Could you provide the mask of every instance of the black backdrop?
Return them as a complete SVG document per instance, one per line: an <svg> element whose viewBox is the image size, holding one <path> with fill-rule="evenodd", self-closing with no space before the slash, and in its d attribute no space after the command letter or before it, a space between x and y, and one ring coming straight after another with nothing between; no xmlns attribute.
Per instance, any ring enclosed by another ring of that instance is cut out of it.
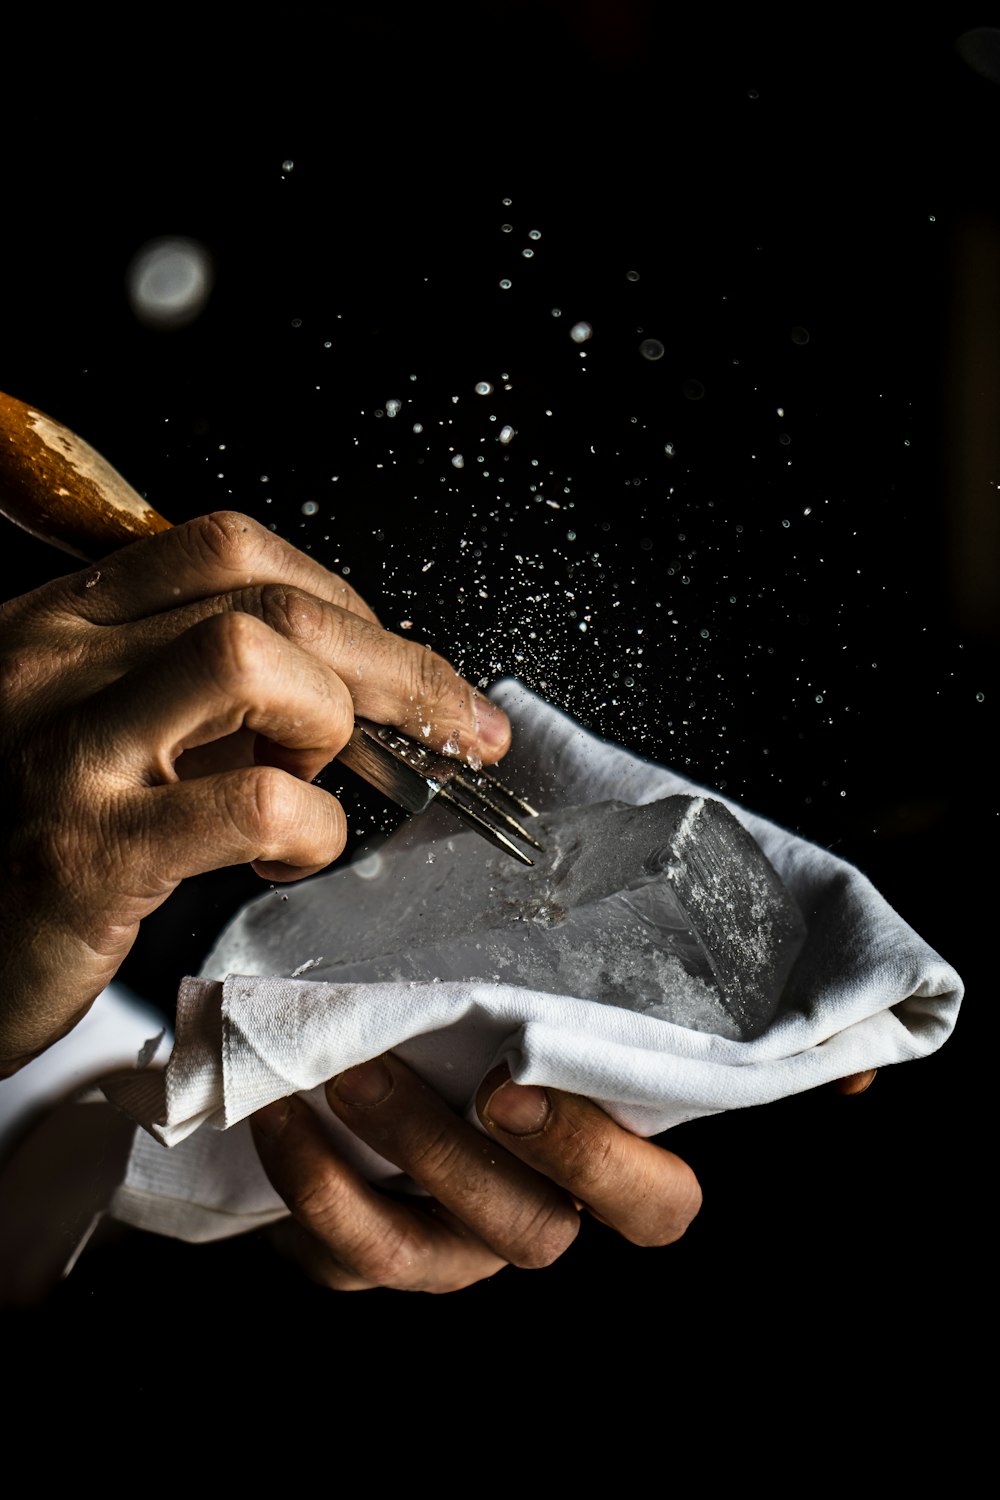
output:
<svg viewBox="0 0 1000 1500"><path fill-rule="evenodd" d="M1000 118L1000 88L962 60L954 41L975 19L929 17L907 33L886 23L679 19L665 7L506 3L473 8L286 6L280 15L211 24L192 6L120 32L68 20L44 55L28 23L14 22L6 45L32 86L7 102L0 386L76 428L173 520L235 505L342 568L393 628L403 620L477 679L514 672L595 729L718 788L857 863L969 984L958 1033L935 1059L884 1072L860 1100L817 1095L685 1126L670 1141L701 1173L706 1207L684 1243L663 1251L637 1251L591 1224L570 1256L546 1272L511 1272L453 1298L327 1298L280 1265L261 1241L194 1249L138 1235L88 1256L32 1327L67 1327L88 1340L127 1320L139 1292L157 1288L164 1322L185 1296L213 1316L251 1286L265 1330L305 1311L311 1332L361 1333L380 1317L425 1338L462 1329L464 1318L558 1317L613 1331L651 1312L684 1341L700 1338L735 1308L806 1342L813 1319L855 1335L942 1336L976 1255L968 1222L980 1130L971 1065L987 1045L983 1016L995 795L991 784L996 610L971 604L952 490L954 316L965 231L998 216L991 152ZM228 871L191 885L148 922L123 977L164 1006L232 909L259 888L249 871ZM216 286L201 317L173 332L142 326L125 298L125 270L140 245L166 233L192 236L211 253ZM65 559L9 528L2 549L12 594L49 578ZM389 824L386 809L330 772L360 835ZM583 319L594 333L579 345L568 334Z"/></svg>

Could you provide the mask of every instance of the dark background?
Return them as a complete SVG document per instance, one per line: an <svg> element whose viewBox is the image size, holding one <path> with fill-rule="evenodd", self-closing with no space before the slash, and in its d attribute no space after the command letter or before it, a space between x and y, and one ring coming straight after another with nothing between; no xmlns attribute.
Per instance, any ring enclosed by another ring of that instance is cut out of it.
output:
<svg viewBox="0 0 1000 1500"><path fill-rule="evenodd" d="M350 577L391 628L404 620L476 680L513 672L596 730L728 794L856 863L968 983L958 1032L934 1059L883 1072L861 1099L815 1095L684 1126L669 1140L700 1172L706 1207L682 1244L641 1252L590 1223L574 1251L548 1272L512 1272L452 1298L330 1298L298 1280L256 1239L199 1249L138 1235L90 1253L33 1325L95 1338L153 1288L166 1321L184 1296L207 1315L252 1287L265 1330L305 1311L311 1331L360 1332L380 1318L421 1336L454 1335L470 1316L580 1319L608 1333L648 1315L690 1341L769 1308L779 1342L833 1319L849 1336L946 1337L956 1297L978 1285L972 1202L982 1163L974 1060L984 1055L993 869L999 447L1000 211L994 166L1000 107L992 33L955 43L980 21L949 7L905 28L866 16L803 22L632 4L330 7L301 5L226 25L189 6L123 31L70 19L44 49L26 21L7 36L26 89L7 103L0 386L80 432L174 522L229 505L257 516ZM149 921L122 977L165 1006L229 914L260 885L249 871L227 871L192 885ZM141 325L125 297L125 269L144 242L166 233L192 236L212 255L215 289L197 321L170 332ZM66 560L10 527L3 535L8 594L42 583ZM392 824L384 805L329 772L360 837ZM594 336L577 346L568 329L583 318ZM643 338L662 341L662 359L642 358Z"/></svg>

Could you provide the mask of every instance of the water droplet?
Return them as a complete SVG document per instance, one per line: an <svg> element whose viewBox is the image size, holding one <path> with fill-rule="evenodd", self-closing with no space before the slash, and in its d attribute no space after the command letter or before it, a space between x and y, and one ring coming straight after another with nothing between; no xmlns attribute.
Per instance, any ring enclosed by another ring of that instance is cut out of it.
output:
<svg viewBox="0 0 1000 1500"><path fill-rule="evenodd" d="M531 229L529 233L528 237L533 240L538 241L541 237L541 232L536 229Z"/></svg>
<svg viewBox="0 0 1000 1500"><path fill-rule="evenodd" d="M283 173L288 174L294 170L294 161L290 159L285 159L280 166Z"/></svg>
<svg viewBox="0 0 1000 1500"><path fill-rule="evenodd" d="M626 272L626 279L630 282L637 282L640 278L639 273L633 269Z"/></svg>
<svg viewBox="0 0 1000 1500"><path fill-rule="evenodd" d="M562 311L559 307L555 307L551 309L551 316L558 318L562 315Z"/></svg>
<svg viewBox="0 0 1000 1500"><path fill-rule="evenodd" d="M386 401L385 408L386 415L390 418L396 417L401 409L401 401L397 399L393 398Z"/></svg>
<svg viewBox="0 0 1000 1500"><path fill-rule="evenodd" d="M808 343L810 339L809 331L805 328L797 325L791 329L790 335L792 342L798 345L804 345Z"/></svg>
<svg viewBox="0 0 1000 1500"><path fill-rule="evenodd" d="M706 629L700 629L700 635L702 639L709 639L709 631Z"/></svg>
<svg viewBox="0 0 1000 1500"><path fill-rule="evenodd" d="M424 429L422 423L417 422L412 425L412 431L416 434L422 433Z"/></svg>
<svg viewBox="0 0 1000 1500"><path fill-rule="evenodd" d="M703 385L699 380L693 379L686 379L682 385L682 393L686 399L694 401L701 400L705 394L705 389Z"/></svg>
<svg viewBox="0 0 1000 1500"><path fill-rule="evenodd" d="M788 529L790 526L790 521L784 518L781 523L783 528Z"/></svg>
<svg viewBox="0 0 1000 1500"><path fill-rule="evenodd" d="M755 100L759 98L759 94L758 90L754 89L747 89L747 95L748 99Z"/></svg>
<svg viewBox="0 0 1000 1500"><path fill-rule="evenodd" d="M482 396L489 395L493 393L494 388L492 384L486 381L481 381L476 383L474 388L476 393Z"/></svg>
<svg viewBox="0 0 1000 1500"><path fill-rule="evenodd" d="M976 692L976 701L981 702L985 701L985 694L982 692Z"/></svg>
<svg viewBox="0 0 1000 1500"><path fill-rule="evenodd" d="M668 442L664 446L664 451L666 455L671 457L675 456L675 448L673 443Z"/></svg>
<svg viewBox="0 0 1000 1500"><path fill-rule="evenodd" d="M306 500L301 507L301 511L303 515L310 516L316 515L319 509L318 503L313 500Z"/></svg>
<svg viewBox="0 0 1000 1500"><path fill-rule="evenodd" d="M523 258L533 258L535 252L530 247L526 247L521 251Z"/></svg>
<svg viewBox="0 0 1000 1500"><path fill-rule="evenodd" d="M823 695L815 695L815 702L818 704L822 704L824 700Z"/></svg>
<svg viewBox="0 0 1000 1500"><path fill-rule="evenodd" d="M502 201L503 206L512 206L512 199L508 197L504 197Z"/></svg>
<svg viewBox="0 0 1000 1500"><path fill-rule="evenodd" d="M513 227L510 223L505 223L501 226L502 232L507 233L512 232Z"/></svg>
<svg viewBox="0 0 1000 1500"><path fill-rule="evenodd" d="M656 339L649 338L644 340L639 347L639 351L643 358L650 361L655 361L661 359L665 352L665 348L662 342Z"/></svg>
<svg viewBox="0 0 1000 1500"><path fill-rule="evenodd" d="M784 446L790 445L791 441L791 437L786 433L781 433L779 436L779 443Z"/></svg>
<svg viewBox="0 0 1000 1500"><path fill-rule="evenodd" d="M570 330L570 338L575 342L579 344L585 342L591 338L593 329L590 324L584 321L580 321L573 325Z"/></svg>
<svg viewBox="0 0 1000 1500"><path fill-rule="evenodd" d="M567 531L567 540L572 541L576 541L577 533L573 530Z"/></svg>
<svg viewBox="0 0 1000 1500"><path fill-rule="evenodd" d="M503 278L499 283L500 288L505 290L510 289L512 284L510 278Z"/></svg>

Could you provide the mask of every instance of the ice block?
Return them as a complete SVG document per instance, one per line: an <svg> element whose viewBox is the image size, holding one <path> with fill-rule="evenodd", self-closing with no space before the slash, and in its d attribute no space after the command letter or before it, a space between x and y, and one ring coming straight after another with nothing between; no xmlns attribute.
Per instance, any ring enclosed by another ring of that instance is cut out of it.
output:
<svg viewBox="0 0 1000 1500"><path fill-rule="evenodd" d="M430 843L402 832L385 849L336 872L262 897L246 908L220 936L202 971L207 975L270 974L339 982L479 980L504 983L616 1005L693 1029L743 1041L763 1032L778 1011L785 984L806 933L800 910L760 848L723 803L706 796L673 796L640 806L609 802L544 814L532 825L546 849L529 869L490 849L473 833L459 832Z"/></svg>

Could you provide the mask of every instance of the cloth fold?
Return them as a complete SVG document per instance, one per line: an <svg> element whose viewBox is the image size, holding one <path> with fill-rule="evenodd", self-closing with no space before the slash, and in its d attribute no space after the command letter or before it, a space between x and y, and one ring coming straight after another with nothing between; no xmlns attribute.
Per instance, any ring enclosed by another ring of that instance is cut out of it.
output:
<svg viewBox="0 0 1000 1500"><path fill-rule="evenodd" d="M834 855L721 797L760 845L802 908L809 931L778 1016L763 1034L750 1041L735 1041L595 1001L484 981L331 983L255 971L252 929L239 915L218 941L201 977L185 979L178 998L177 1039L165 1073L142 1071L106 1084L107 1096L142 1124L113 1213L130 1223L191 1239L215 1238L279 1217L286 1211L256 1161L246 1120L257 1108L295 1091L312 1101L337 1147L373 1181L399 1180L396 1169L356 1141L327 1110L321 1087L327 1078L386 1050L394 1050L469 1119L476 1088L489 1067L506 1060L515 1080L588 1095L623 1125L647 1137L699 1116L773 1101L855 1072L927 1055L947 1040L963 994L960 977L889 906L862 873ZM504 762L504 781L547 809L616 799L639 804L677 793L718 795L597 737L514 681L504 680L490 694L506 709L515 727L515 748ZM378 854L391 870L394 849L424 842L444 861L454 824L434 811L405 823ZM286 975L306 971L317 955L289 949ZM236 953L243 973L229 972L225 962Z"/></svg>

